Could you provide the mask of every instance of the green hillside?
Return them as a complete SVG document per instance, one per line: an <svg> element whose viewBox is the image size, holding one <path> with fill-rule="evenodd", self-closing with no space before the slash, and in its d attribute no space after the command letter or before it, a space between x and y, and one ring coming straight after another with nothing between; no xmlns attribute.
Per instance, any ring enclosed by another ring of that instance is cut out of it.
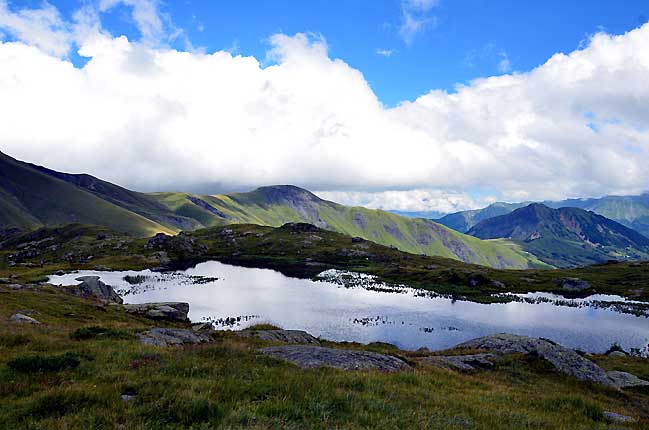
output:
<svg viewBox="0 0 649 430"><path fill-rule="evenodd" d="M467 262L501 268L548 267L516 246L498 241L484 241L460 233L429 220L408 218L388 212L358 207L349 207L321 199L308 191L292 186L261 187L251 192L209 196L202 196L179 193L158 193L152 195L178 215L192 217L206 226L211 226L235 223L248 223L278 227L288 222L308 222L319 227L362 238L413 253L447 257Z"/></svg>
<svg viewBox="0 0 649 430"><path fill-rule="evenodd" d="M555 209L536 203L516 210L508 214L487 219L472 227L467 233L483 239L504 238L516 241L524 249L535 255L543 261L558 267L568 267L603 262L610 259L623 260L649 259L649 239L635 231L616 222L592 212L570 207Z"/></svg>
<svg viewBox="0 0 649 430"><path fill-rule="evenodd" d="M20 162L0 153L0 223L4 226L12 226L24 228L65 224L76 222L103 225L122 232L138 235L147 235L159 232L172 232L172 230L146 218L116 205L61 179L51 176L28 164Z"/></svg>

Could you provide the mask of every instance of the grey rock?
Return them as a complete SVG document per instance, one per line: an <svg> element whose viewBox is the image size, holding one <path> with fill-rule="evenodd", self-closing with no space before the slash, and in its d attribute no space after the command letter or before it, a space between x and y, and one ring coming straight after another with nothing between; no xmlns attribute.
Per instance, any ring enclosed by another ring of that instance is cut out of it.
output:
<svg viewBox="0 0 649 430"><path fill-rule="evenodd" d="M319 340L307 332L298 330L245 330L237 332L237 334L242 337L254 337L262 340L269 341L282 342L292 344L313 344L318 345L320 344Z"/></svg>
<svg viewBox="0 0 649 430"><path fill-rule="evenodd" d="M98 276L86 276L82 277L76 278L77 281L82 281L82 283L73 288L73 292L81 297L94 298L104 302L122 304L123 300L113 289L110 285L103 283Z"/></svg>
<svg viewBox="0 0 649 430"><path fill-rule="evenodd" d="M0 278L0 284L10 284L12 281L8 278Z"/></svg>
<svg viewBox="0 0 649 430"><path fill-rule="evenodd" d="M192 344L198 344L211 342L213 339L207 334L195 332L191 330L185 329L159 328L153 328L149 330L138 334L139 340L144 344L167 347L165 346L176 346Z"/></svg>
<svg viewBox="0 0 649 430"><path fill-rule="evenodd" d="M490 368L494 366L492 359L496 356L493 354L483 353L483 354L462 355L454 356L432 356L426 357L421 360L424 363L430 364L449 369L464 371L472 371L483 368Z"/></svg>
<svg viewBox="0 0 649 430"><path fill-rule="evenodd" d="M192 330L197 331L209 331L213 330L213 325L207 322L201 322L203 323L198 323L192 324Z"/></svg>
<svg viewBox="0 0 649 430"><path fill-rule="evenodd" d="M593 362L581 356L571 349L562 346L548 340L510 334L496 334L471 340L456 346L459 348L482 349L501 354L534 354L552 364L558 371L572 376L580 380L593 382L609 386L615 386L604 370Z"/></svg>
<svg viewBox="0 0 649 430"><path fill-rule="evenodd" d="M612 412L606 411L604 411L603 414L604 418L608 421L612 423L632 423L637 421L632 417Z"/></svg>
<svg viewBox="0 0 649 430"><path fill-rule="evenodd" d="M396 357L372 352L329 348L317 346L303 345L289 345L285 346L280 346L264 348L258 350L266 355L291 362L302 368L330 367L343 370L377 370L389 372L409 369L410 367L406 362Z"/></svg>
<svg viewBox="0 0 649 430"><path fill-rule="evenodd" d="M574 292L587 290L591 287L590 283L584 280L577 278L564 278L557 280L557 284L564 290Z"/></svg>
<svg viewBox="0 0 649 430"><path fill-rule="evenodd" d="M133 400L137 397L135 395L123 394L121 396L121 400L125 402L128 402Z"/></svg>
<svg viewBox="0 0 649 430"><path fill-rule="evenodd" d="M627 372L619 371L610 371L606 373L611 380L612 380L615 387L620 389L625 388L641 386L649 386L649 381L643 380L632 374Z"/></svg>
<svg viewBox="0 0 649 430"><path fill-rule="evenodd" d="M126 312L143 316L153 319L161 319L175 321L188 321L189 303L181 302L162 302L160 303L128 304L124 305L123 306Z"/></svg>
<svg viewBox="0 0 649 430"><path fill-rule="evenodd" d="M29 316L20 313L16 313L10 317L10 321L17 323L26 324L41 324L39 321Z"/></svg>
<svg viewBox="0 0 649 430"><path fill-rule="evenodd" d="M611 357L627 357L627 355L625 352L619 351L613 351L607 354L607 355Z"/></svg>

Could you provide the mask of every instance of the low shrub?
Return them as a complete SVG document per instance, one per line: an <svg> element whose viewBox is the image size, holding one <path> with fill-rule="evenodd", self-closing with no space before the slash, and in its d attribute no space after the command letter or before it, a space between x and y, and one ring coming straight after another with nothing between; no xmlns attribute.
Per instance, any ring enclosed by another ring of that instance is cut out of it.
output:
<svg viewBox="0 0 649 430"><path fill-rule="evenodd" d="M119 330L115 329L98 326L92 326L88 327L84 327L77 329L71 333L70 337L74 340L86 340L100 338L127 339L134 337L131 334L123 330Z"/></svg>
<svg viewBox="0 0 649 430"><path fill-rule="evenodd" d="M43 355L34 355L19 357L9 362L8 367L17 372L54 372L69 369L73 369L79 366L80 360L78 355L70 353L68 353L61 355L51 355L47 356Z"/></svg>

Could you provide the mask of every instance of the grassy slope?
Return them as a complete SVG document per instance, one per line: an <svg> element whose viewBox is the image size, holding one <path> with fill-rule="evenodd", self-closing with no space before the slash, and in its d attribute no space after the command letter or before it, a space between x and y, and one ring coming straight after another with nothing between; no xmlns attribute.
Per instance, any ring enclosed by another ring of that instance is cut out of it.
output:
<svg viewBox="0 0 649 430"><path fill-rule="evenodd" d="M555 372L541 361L513 356L499 359L493 370L465 374L416 363L421 353L401 351L388 345L324 344L335 347L367 349L401 356L415 365L415 370L390 374L371 371L346 372L330 369L302 370L292 365L258 354L255 349L268 343L239 338L230 332L214 332L216 343L186 348L163 348L141 345L134 334L149 327L162 324L127 314L117 306L99 306L48 287L31 290L13 291L0 286L0 404L0 427L30 430L63 429L107 429L120 428L124 430L210 428L237 429L392 429L396 428L453 430L465 428L489 430L532 428L536 429L593 430L610 428L603 417L604 410L633 416L640 421L615 428L642 429L649 425L649 391L627 390L623 393L578 381ZM57 356L72 353L81 360L78 368L59 371L21 372L10 369L7 364L16 358ZM649 379L647 360L628 358L594 357L607 369L626 370ZM75 330L90 326L108 327L115 335L74 341L71 336ZM10 324L8 319L16 310L29 308L44 325L36 326ZM125 402L119 397L123 394L135 395L133 400Z"/></svg>
<svg viewBox="0 0 649 430"><path fill-rule="evenodd" d="M519 247L496 241L482 241L476 238L462 234L428 220L408 218L384 211L357 207L349 207L318 199L304 203L302 207L281 202L266 202L258 190L248 193L207 196L193 196L207 202L227 217L220 217L192 203L184 193L162 193L154 194L160 202L166 204L174 213L196 219L206 226L214 226L232 223L249 223L277 227L289 222L306 222L324 226L328 229L352 236L358 236L388 246L393 246L407 252L446 257L493 267L510 268L550 267L530 254L523 251Z"/></svg>
<svg viewBox="0 0 649 430"><path fill-rule="evenodd" d="M30 166L0 154L0 187L3 191L0 195L5 209L15 201L20 203L21 209L30 215L25 217L21 212L12 216L19 217L21 221L18 226L28 220L29 224L36 220L42 225L51 225L66 224L72 222L93 223L107 226L116 230L138 235L149 235L158 232L172 232L172 230L161 225L100 198L72 184L41 172Z"/></svg>

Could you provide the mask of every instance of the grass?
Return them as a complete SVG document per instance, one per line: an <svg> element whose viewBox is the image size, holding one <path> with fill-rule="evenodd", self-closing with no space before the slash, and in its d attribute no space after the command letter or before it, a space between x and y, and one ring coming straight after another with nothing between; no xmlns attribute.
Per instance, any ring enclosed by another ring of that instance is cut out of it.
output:
<svg viewBox="0 0 649 430"><path fill-rule="evenodd" d="M493 371L465 374L417 364L412 371L390 374L370 371L346 372L330 369L302 370L290 364L261 355L255 350L263 341L240 338L230 332L217 332L215 343L185 348L161 348L141 344L131 335L150 326L153 322L122 312L118 306L103 307L50 288L10 291L0 285L0 401L0 428L41 429L189 429L431 429L604 429L609 427L603 419L603 410L635 416L640 422L619 428L641 429L649 425L649 393L633 390L623 393L577 381L554 372L545 363L514 356L501 358ZM363 345L324 343L328 346L367 349L399 355L414 363L418 354L399 350L388 344ZM34 308L43 324L39 326L10 324L7 319L17 308ZM648 374L648 363L631 357L620 360L601 357L603 365ZM132 336L103 336L114 331ZM134 397L128 401L121 400L124 393ZM78 340L78 333L91 333ZM19 370L12 363L24 363Z"/></svg>

